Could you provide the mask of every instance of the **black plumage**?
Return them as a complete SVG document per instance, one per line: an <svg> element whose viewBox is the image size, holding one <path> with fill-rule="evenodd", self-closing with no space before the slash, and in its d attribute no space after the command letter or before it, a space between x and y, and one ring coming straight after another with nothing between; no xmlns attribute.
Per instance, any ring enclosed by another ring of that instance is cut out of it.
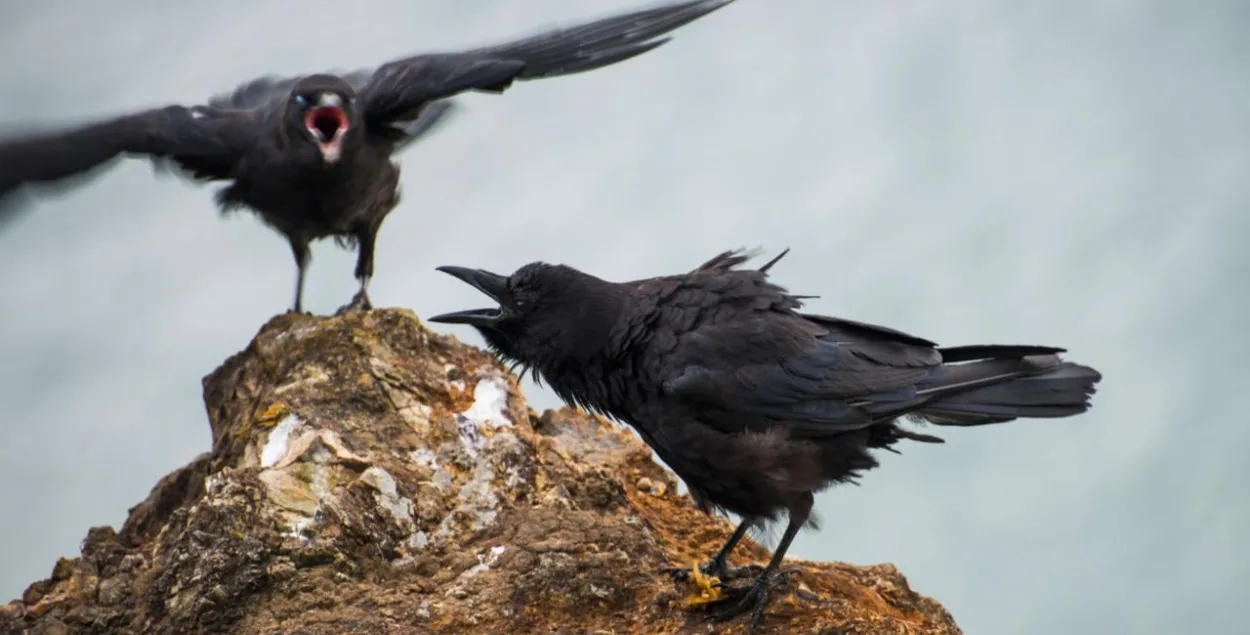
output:
<svg viewBox="0 0 1250 635"><path fill-rule="evenodd" d="M669 41L665 34L726 5L734 0L697 0L631 12L498 45L459 52L422 54L389 62L373 70L256 79L196 107L172 106L139 112L70 129L25 134L0 140L0 223L12 217L30 187L66 186L123 155L145 156L197 181L229 181L217 196L223 211L246 208L288 239L298 267L294 310L301 311L303 282L312 240L330 237L359 249L355 271L361 287L351 306L368 307L367 286L372 275L376 236L386 216L399 202L399 169L390 158L443 121L451 106L447 98L465 91L503 92L515 81L566 75L604 67L640 55Z"/></svg>
<svg viewBox="0 0 1250 635"><path fill-rule="evenodd" d="M532 262L506 277L481 270L457 267L439 268L490 295L500 306L434 316L430 321L474 326L498 356L532 371L567 402L627 422L686 483L695 501L706 511L724 510L744 518L734 535L702 569L717 576L732 575L726 557L750 527L788 515L788 523L772 559L753 584L718 612L723 619L751 609L754 628L777 580L780 561L800 527L812 523L813 494L835 483L853 481L879 464L869 451L889 448L903 439L941 444L942 439L906 427L907 420L947 426L975 426L1028 418L1066 417L1086 412L1101 376L1094 368L1060 360L1061 347L984 345L942 348L927 340L882 326L801 312L802 298L769 281L767 272L777 259L756 270L738 268L750 256L728 251L688 273L620 283L605 281L567 266Z"/></svg>

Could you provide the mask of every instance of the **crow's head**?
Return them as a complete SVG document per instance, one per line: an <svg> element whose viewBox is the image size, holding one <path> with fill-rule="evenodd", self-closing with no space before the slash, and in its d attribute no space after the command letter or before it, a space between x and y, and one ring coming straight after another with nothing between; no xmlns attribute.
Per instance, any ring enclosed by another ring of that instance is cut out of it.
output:
<svg viewBox="0 0 1250 635"><path fill-rule="evenodd" d="M431 322L471 325L480 332L493 352L506 360L525 367L533 366L540 370L600 353L611 344L610 335L623 314L624 299L617 285L589 275L567 266L535 262L522 267L507 277L484 270L446 265L437 269L473 286L496 302L497 307L460 311L427 318Z"/></svg>
<svg viewBox="0 0 1250 635"><path fill-rule="evenodd" d="M334 164L341 158L345 140L355 124L354 91L350 85L340 77L329 75L313 75L303 78L293 86L287 108L288 123L316 144L325 164Z"/></svg>

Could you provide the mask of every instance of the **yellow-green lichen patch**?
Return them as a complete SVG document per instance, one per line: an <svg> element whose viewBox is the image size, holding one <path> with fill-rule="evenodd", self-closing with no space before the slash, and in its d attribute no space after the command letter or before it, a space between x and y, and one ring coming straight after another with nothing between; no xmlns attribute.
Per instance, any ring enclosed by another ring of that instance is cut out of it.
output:
<svg viewBox="0 0 1250 635"><path fill-rule="evenodd" d="M720 581L718 577L705 575L701 569L699 564L696 560L691 569L691 581L695 586L694 593L685 600L686 607L694 607L704 605L722 600L724 596L720 587Z"/></svg>
<svg viewBox="0 0 1250 635"><path fill-rule="evenodd" d="M289 407L280 400L271 404L256 417L256 422L264 427L271 427L277 423L277 421L290 412Z"/></svg>

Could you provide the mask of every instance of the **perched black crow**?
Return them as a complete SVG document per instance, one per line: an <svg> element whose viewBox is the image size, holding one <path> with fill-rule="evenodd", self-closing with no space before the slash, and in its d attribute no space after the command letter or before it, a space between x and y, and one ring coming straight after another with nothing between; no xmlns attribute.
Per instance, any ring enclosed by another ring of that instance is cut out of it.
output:
<svg viewBox="0 0 1250 635"><path fill-rule="evenodd" d="M373 270L375 240L383 220L398 203L399 169L390 158L433 127L449 110L448 97L464 91L502 92L515 81L572 74L606 66L643 54L669 41L659 37L734 1L695 0L623 14L498 45L459 52L416 55L352 73L258 78L201 106L172 106L144 111L71 129L31 133L0 140L0 223L15 214L17 196L34 184L64 185L122 155L143 155L199 181L230 181L216 196L222 210L249 209L288 239L298 267L294 311L301 311L303 282L313 240L332 236L343 246L357 245L358 255L355 273L361 287L349 307L369 308L367 289Z"/></svg>
<svg viewBox="0 0 1250 635"><path fill-rule="evenodd" d="M489 295L500 306L439 315L429 321L475 326L495 354L546 381L566 402L627 422L684 481L701 509L733 512L744 518L731 538L702 570L724 578L729 554L750 527L775 520L784 509L789 521L772 559L750 587L716 607L714 617L726 619L751 610L753 631L778 580L778 566L799 528L812 522L813 494L837 482L852 482L878 464L869 450L886 449L904 439L940 444L940 438L905 429L903 418L946 426L975 426L1028 418L1066 417L1086 412L1101 376L1095 369L1060 360L1061 347L991 345L939 348L930 341L882 326L799 312L803 299L768 281L768 270L785 252L756 271L736 268L751 256L731 250L684 274L619 283L605 281L567 266L533 262L506 277L482 270L451 266L438 268Z"/></svg>

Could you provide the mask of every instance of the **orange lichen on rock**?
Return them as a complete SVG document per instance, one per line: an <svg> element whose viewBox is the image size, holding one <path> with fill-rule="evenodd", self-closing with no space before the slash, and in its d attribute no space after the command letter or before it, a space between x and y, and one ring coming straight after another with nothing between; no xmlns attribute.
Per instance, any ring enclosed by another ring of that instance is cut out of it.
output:
<svg viewBox="0 0 1250 635"><path fill-rule="evenodd" d="M252 634L529 633L743 633L744 623L710 624L703 609L723 593L715 580L694 569L689 581L677 582L663 569L706 561L734 529L727 521L702 515L630 429L569 409L538 414L528 409L512 375L486 353L429 331L407 310L382 310L321 318L286 313L268 322L248 346L203 380L214 448L158 482L147 499L134 507L119 533L107 527L90 529L79 558L58 560L50 578L32 584L20 599L0 607L0 634ZM786 560L795 571L762 620L760 633L953 634L960 630L941 605L913 591L890 564L868 567ZM734 552L733 565L762 564L770 554L748 538Z"/></svg>

